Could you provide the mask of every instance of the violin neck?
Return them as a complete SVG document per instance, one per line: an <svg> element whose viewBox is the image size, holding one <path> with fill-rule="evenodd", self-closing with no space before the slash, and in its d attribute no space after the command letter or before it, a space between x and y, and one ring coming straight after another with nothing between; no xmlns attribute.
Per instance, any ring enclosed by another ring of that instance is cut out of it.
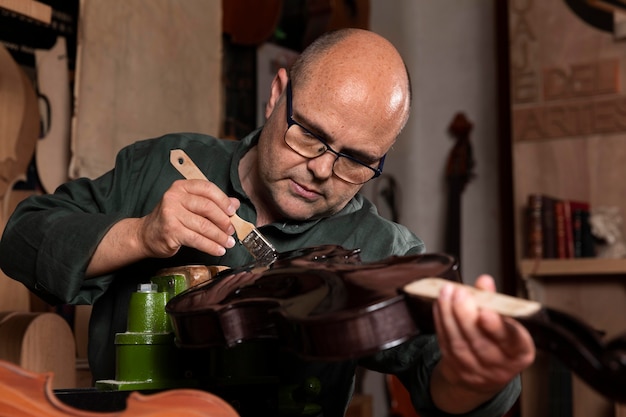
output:
<svg viewBox="0 0 626 417"><path fill-rule="evenodd" d="M414 297L419 297L429 301L433 301L438 297L441 290L445 285L451 285L457 287L462 287L473 295L479 307L490 309L499 313L499 314L515 318L522 317L529 317L536 314L542 309L542 305L537 302L492 292L482 290L463 284L440 278L425 278L414 281L403 288L407 294Z"/></svg>
<svg viewBox="0 0 626 417"><path fill-rule="evenodd" d="M485 291L440 278L423 278L406 285L403 289L406 295L422 308L426 305L430 306L437 298L444 285L462 286L473 294L478 306L491 309L505 316L512 317L526 328L532 336L536 348L550 353L556 357L594 389L607 397L620 402L626 402L626 368L626 335L606 342L602 340L602 334L578 319L565 313L544 307L537 302ZM429 324L419 323L425 329L429 329Z"/></svg>

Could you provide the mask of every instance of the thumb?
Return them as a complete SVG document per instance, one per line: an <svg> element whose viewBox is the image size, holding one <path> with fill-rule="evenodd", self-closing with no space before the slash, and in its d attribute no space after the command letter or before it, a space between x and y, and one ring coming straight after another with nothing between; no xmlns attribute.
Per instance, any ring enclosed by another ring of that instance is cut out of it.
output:
<svg viewBox="0 0 626 417"><path fill-rule="evenodd" d="M482 274L476 279L475 286L476 288L487 291L494 292L496 291L496 287L495 282L492 276L487 274Z"/></svg>

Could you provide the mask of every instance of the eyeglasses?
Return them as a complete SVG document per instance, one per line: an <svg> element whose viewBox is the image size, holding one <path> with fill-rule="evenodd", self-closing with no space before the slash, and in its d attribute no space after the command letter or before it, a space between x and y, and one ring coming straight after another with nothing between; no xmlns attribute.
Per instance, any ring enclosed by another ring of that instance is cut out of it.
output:
<svg viewBox="0 0 626 417"><path fill-rule="evenodd" d="M292 94L291 81L288 81L286 96L287 98L287 121L288 127L285 133L284 138L285 143L295 152L304 157L311 159L319 157L328 151L336 155L332 170L337 177L349 183L356 184L362 184L381 175L386 154L379 161L378 168L373 168L368 164L361 161L348 154L333 150L325 140L313 133L293 119Z"/></svg>

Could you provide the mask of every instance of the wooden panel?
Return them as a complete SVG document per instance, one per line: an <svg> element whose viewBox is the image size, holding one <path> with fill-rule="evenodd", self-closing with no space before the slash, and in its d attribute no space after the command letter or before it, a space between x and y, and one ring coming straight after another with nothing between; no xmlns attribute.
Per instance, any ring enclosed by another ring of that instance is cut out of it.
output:
<svg viewBox="0 0 626 417"><path fill-rule="evenodd" d="M52 9L49 5L33 0L22 0L18 1L6 0L0 0L0 9L3 8L12 11L41 22L45 24L50 24L52 16Z"/></svg>
<svg viewBox="0 0 626 417"><path fill-rule="evenodd" d="M611 135L607 136L596 136L588 139L588 160L590 201L595 205L617 206L622 208L622 215L626 220L626 188L625 184L626 172L626 135Z"/></svg>
<svg viewBox="0 0 626 417"><path fill-rule="evenodd" d="M190 131L219 135L221 99L220 75L221 59L221 2L200 0L179 1L175 0L127 1L90 0L81 2L79 25L75 92L76 104L73 122L71 177L96 177L113 167L115 154L125 145L137 140L173 132Z"/></svg>
<svg viewBox="0 0 626 417"><path fill-rule="evenodd" d="M0 309L3 311L12 311L25 312L30 310L30 292L22 283L14 280L9 277L0 269ZM0 210L0 230L3 230L9 217L13 212L18 203L30 196L38 193L34 191L22 190L8 190L0 202L3 206Z"/></svg>
<svg viewBox="0 0 626 417"><path fill-rule="evenodd" d="M75 348L74 337L68 324L63 318L54 313L11 313L3 317L0 322L0 359L5 360L31 371L40 373L53 372L55 376L53 383L53 388L70 388L75 386Z"/></svg>

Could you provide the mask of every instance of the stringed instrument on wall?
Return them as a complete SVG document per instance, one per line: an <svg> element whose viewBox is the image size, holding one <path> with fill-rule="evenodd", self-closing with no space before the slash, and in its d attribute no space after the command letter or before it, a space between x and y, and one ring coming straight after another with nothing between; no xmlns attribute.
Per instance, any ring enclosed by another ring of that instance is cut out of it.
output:
<svg viewBox="0 0 626 417"><path fill-rule="evenodd" d="M447 198L447 206L445 226L444 252L461 259L461 250L462 210L461 197L467 185L474 176L475 163L469 136L473 126L463 113L456 113L449 127L449 131L455 141L446 161L445 173Z"/></svg>
<svg viewBox="0 0 626 417"><path fill-rule="evenodd" d="M39 134L39 112L37 104L37 98L33 84L5 47L0 42L0 231L4 230L7 220L19 202L34 192L13 189L16 183L27 179L27 172L29 164L33 157ZM28 290L20 283L11 279L0 270L0 304L3 310L10 310L27 311L29 307Z"/></svg>

